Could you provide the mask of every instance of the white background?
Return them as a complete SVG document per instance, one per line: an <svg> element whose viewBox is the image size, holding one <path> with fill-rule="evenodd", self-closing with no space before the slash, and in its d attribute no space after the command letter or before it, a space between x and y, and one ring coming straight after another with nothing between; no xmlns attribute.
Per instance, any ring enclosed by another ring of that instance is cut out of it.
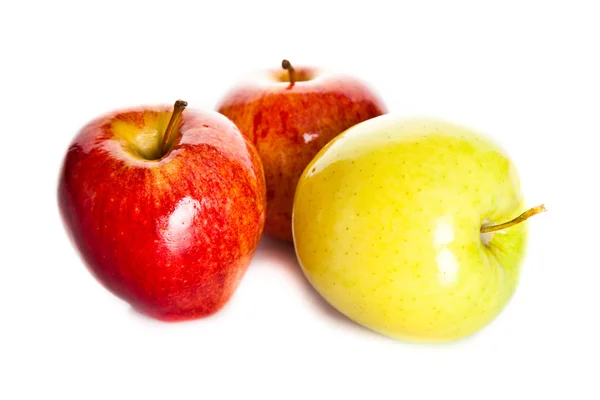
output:
<svg viewBox="0 0 600 400"><path fill-rule="evenodd" d="M1 124L0 243L0 399L218 399L222 398L329 399L495 399L532 398L600 399L599 374L600 262L598 258L598 153L600 89L600 25L593 1L444 1L384 2L272 1L117 2L7 1L0 6L0 106ZM324 66L359 76L377 88L391 111L400 115L426 115L442 117L487 132L503 144L517 164L530 206L544 201L550 212L532 219L529 252L516 296L497 320L474 337L449 345L416 345L394 341L360 328L332 310L305 282L290 248L265 240L235 296L225 308L212 318L179 324L165 324L143 317L102 288L87 272L67 238L58 216L55 194L59 166L67 146L79 128L95 116L117 108L141 104L170 103L182 97L193 107L213 108L218 99L242 76L257 69L278 66L283 57L295 63Z"/></svg>

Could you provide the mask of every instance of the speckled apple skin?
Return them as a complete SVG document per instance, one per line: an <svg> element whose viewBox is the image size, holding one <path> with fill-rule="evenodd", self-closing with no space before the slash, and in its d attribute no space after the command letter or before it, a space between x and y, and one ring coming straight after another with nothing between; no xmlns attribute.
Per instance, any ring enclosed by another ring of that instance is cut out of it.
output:
<svg viewBox="0 0 600 400"><path fill-rule="evenodd" d="M283 70L274 70L252 78L240 84L230 91L217 106L217 110L232 120L257 148L263 163L267 185L267 218L264 233L279 239L292 241L291 216L296 185L304 169L321 148L340 133L354 125L387 112L382 100L364 83L352 77L338 75L311 68L296 68L296 75L310 77L310 80L297 82L293 85L279 81Z"/></svg>
<svg viewBox="0 0 600 400"><path fill-rule="evenodd" d="M475 333L491 322L504 308L516 289L526 248L527 222L481 237L480 230L483 223L497 224L511 220L525 210L517 170L503 149L484 135L457 125L432 119L403 119L388 114L353 127L339 136L318 154L304 172L297 189L293 215L293 228L296 251L303 271L313 286L330 304L353 320L380 333L399 339L422 342L441 342L455 340Z"/></svg>
<svg viewBox="0 0 600 400"><path fill-rule="evenodd" d="M182 117L179 141L164 158L154 161L144 160L130 150L131 143L138 143L141 149L163 131L170 116L169 107L131 109L105 116L91 122L81 130L69 148L59 177L58 198L59 208L67 230L89 269L105 287L143 313L162 320L171 321L199 318L216 312L230 299L246 270L261 236L266 216L266 189L262 167L256 149L242 135L232 122L216 112L185 110Z"/></svg>

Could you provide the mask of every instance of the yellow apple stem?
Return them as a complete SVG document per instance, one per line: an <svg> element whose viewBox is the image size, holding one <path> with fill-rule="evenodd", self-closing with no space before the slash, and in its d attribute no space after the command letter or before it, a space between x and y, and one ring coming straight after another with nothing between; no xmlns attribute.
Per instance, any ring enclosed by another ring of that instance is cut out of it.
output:
<svg viewBox="0 0 600 400"><path fill-rule="evenodd" d="M175 131L179 127L182 114L188 103L182 100L177 100L174 105L174 109L166 129L163 135L161 147L161 154L164 155L167 153L170 144Z"/></svg>
<svg viewBox="0 0 600 400"><path fill-rule="evenodd" d="M295 84L295 70L291 64L287 59L284 59L281 64L282 68L288 71L289 75L290 86Z"/></svg>
<svg viewBox="0 0 600 400"><path fill-rule="evenodd" d="M513 226L524 221L533 216L540 213L547 211L547 210L543 204L532 208L526 211L512 220L501 224L496 225L482 226L480 230L481 233L486 233L505 229Z"/></svg>

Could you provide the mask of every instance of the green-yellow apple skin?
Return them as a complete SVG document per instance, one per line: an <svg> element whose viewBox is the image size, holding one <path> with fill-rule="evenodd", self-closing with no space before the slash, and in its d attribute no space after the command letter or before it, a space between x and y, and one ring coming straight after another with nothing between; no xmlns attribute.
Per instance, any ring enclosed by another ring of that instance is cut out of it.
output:
<svg viewBox="0 0 600 400"><path fill-rule="evenodd" d="M433 119L402 119L389 114L359 124L344 132L321 150L303 172L296 191L293 210L293 233L296 251L302 270L315 289L335 308L359 324L390 337L419 342L442 342L455 340L473 334L491 322L502 310L515 292L526 247L527 223L523 222L504 230L481 235L481 225L507 222L525 211L517 170L503 149L486 136L457 125Z"/></svg>

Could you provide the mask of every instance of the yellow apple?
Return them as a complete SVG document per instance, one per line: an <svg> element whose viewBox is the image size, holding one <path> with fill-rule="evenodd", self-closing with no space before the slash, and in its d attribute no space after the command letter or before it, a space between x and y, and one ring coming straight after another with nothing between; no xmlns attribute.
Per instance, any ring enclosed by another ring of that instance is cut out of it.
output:
<svg viewBox="0 0 600 400"><path fill-rule="evenodd" d="M457 125L430 119L403 120L386 114L354 126L335 139L320 151L301 176L296 192L292 218L295 247L302 270L315 289L335 308L358 323L388 336L413 341L438 342L454 340L474 333L494 319L506 305L515 291L526 247L527 225L522 220L543 210L543 206L531 210L518 219L513 219L524 211L524 201L516 168L503 150L486 136Z"/></svg>

